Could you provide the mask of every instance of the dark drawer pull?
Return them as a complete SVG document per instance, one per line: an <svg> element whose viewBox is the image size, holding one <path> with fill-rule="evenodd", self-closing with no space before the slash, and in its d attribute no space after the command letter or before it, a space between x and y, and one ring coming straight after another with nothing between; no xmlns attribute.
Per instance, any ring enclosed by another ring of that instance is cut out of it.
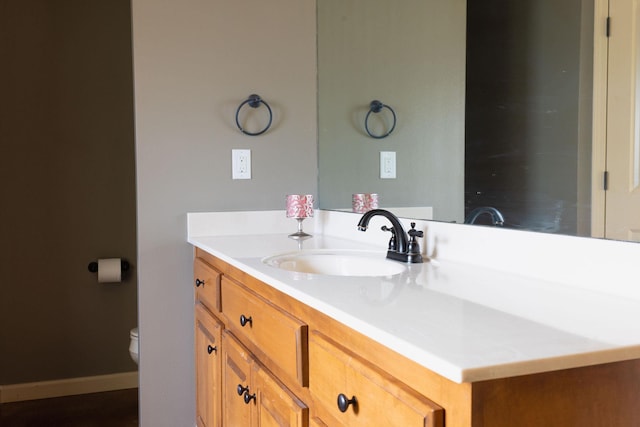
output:
<svg viewBox="0 0 640 427"><path fill-rule="evenodd" d="M252 317L246 317L243 313L240 317L240 323L242 327L244 327L248 324L250 324L251 327L252 325Z"/></svg>
<svg viewBox="0 0 640 427"><path fill-rule="evenodd" d="M210 345L208 345L207 350L208 354L210 354L215 351L217 352L217 347L214 347Z"/></svg>
<svg viewBox="0 0 640 427"><path fill-rule="evenodd" d="M201 285L203 286L205 285L205 281L203 280L201 280L197 278L195 281L196 287L200 287Z"/></svg>
<svg viewBox="0 0 640 427"><path fill-rule="evenodd" d="M347 398L345 394L340 393L337 398L337 403L339 410L343 413L347 411L348 407L352 404L353 404L355 408L357 404L357 400L355 396L354 396L350 399Z"/></svg>
<svg viewBox="0 0 640 427"><path fill-rule="evenodd" d="M245 404L249 404L251 401L256 399L256 395L255 393L250 395L247 390L247 392L244 395L244 400Z"/></svg>
<svg viewBox="0 0 640 427"><path fill-rule="evenodd" d="M237 388L237 392L239 396L242 396L244 393L249 391L249 387L244 387L240 384L238 384Z"/></svg>

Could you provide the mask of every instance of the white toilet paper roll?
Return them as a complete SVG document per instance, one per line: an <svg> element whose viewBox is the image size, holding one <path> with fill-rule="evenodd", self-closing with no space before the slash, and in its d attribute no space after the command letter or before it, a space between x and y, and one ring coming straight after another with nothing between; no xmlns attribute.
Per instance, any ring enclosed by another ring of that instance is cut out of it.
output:
<svg viewBox="0 0 640 427"><path fill-rule="evenodd" d="M116 283L121 282L121 258L111 258L109 259L98 259L98 283Z"/></svg>

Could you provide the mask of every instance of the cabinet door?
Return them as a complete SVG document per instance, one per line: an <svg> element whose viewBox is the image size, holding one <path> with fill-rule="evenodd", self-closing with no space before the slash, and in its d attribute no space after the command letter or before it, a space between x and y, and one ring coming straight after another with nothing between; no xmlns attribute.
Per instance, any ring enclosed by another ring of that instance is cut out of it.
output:
<svg viewBox="0 0 640 427"><path fill-rule="evenodd" d="M251 379L251 367L252 361L250 353L227 331L223 331L223 382L222 386L223 416L223 426L228 427L251 427L252 411L255 406L255 399L245 402L245 394L250 396L256 392L250 383Z"/></svg>
<svg viewBox="0 0 640 427"><path fill-rule="evenodd" d="M444 411L428 399L379 369L329 338L315 331L309 339L309 387L316 403L322 405L322 412L327 414L341 425L353 427L394 426L444 427ZM327 421L330 425L334 425L332 421Z"/></svg>
<svg viewBox="0 0 640 427"><path fill-rule="evenodd" d="M196 379L196 419L198 427L220 427L221 416L221 337L222 325L206 310L202 304L195 304L195 335Z"/></svg>
<svg viewBox="0 0 640 427"><path fill-rule="evenodd" d="M257 390L256 415L257 419L253 426L266 427L304 427L308 426L308 407L289 391L284 385L258 364L256 362L252 374L252 384L254 384Z"/></svg>

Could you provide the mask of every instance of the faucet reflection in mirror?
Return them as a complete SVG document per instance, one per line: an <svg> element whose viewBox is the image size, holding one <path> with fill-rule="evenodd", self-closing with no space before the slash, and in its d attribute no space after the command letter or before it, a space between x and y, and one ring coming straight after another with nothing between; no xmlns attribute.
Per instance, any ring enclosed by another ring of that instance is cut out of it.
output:
<svg viewBox="0 0 640 427"><path fill-rule="evenodd" d="M464 224L475 224L479 216L485 214L489 215L491 219L491 224L494 226L503 226L505 222L504 218L501 212L497 209L493 207L479 207L471 211L469 215L465 219Z"/></svg>
<svg viewBox="0 0 640 427"><path fill-rule="evenodd" d="M309 234L304 232L302 226L302 221L307 218L313 217L314 212L313 209L313 195L286 195L286 216L289 218L295 218L298 222L298 230L288 236L291 238L301 240L313 237Z"/></svg>

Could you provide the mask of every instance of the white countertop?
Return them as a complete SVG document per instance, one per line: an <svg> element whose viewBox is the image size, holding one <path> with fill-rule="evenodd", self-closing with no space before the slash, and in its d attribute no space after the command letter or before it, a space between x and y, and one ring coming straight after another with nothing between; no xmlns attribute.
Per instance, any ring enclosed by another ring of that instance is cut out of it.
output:
<svg viewBox="0 0 640 427"><path fill-rule="evenodd" d="M429 369L455 382L462 383L640 358L640 301L558 283L451 261L437 261L408 265L403 273L388 277L346 277L305 274L286 271L264 264L262 257L300 250L297 242L288 238L286 233L254 234L250 235L188 236L189 242L298 300L324 313ZM381 259L386 255L382 246L324 235L316 235L302 243L302 250L317 249L356 249L379 250Z"/></svg>

